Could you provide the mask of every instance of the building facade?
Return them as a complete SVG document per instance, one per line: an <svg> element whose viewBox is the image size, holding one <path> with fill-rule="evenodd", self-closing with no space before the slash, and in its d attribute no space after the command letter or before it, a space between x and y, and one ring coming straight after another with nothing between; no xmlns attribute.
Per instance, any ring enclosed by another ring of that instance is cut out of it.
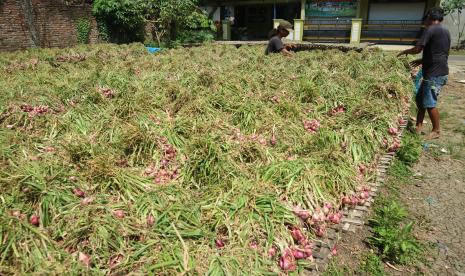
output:
<svg viewBox="0 0 465 276"><path fill-rule="evenodd" d="M214 20L219 21L227 20L231 22L231 40L249 40L266 39L268 31L273 27L273 19L284 19L291 22L295 19L304 19L303 39L307 41L332 42L350 42L352 23L353 19L362 19L360 42L394 43L410 44L417 40L422 28L422 17L428 9L439 4L440 0L406 0L402 1L392 0L235 0L209 0L207 9Z"/></svg>

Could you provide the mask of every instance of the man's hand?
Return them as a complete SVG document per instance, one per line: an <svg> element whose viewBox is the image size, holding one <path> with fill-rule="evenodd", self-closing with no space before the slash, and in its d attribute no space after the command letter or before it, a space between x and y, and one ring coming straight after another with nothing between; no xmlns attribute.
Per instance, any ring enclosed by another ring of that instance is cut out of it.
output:
<svg viewBox="0 0 465 276"><path fill-rule="evenodd" d="M419 53L423 50L423 46L418 45L414 47L403 51L398 54L397 57L399 57L403 55L407 55L412 54L414 55Z"/></svg>
<svg viewBox="0 0 465 276"><path fill-rule="evenodd" d="M292 44L287 44L289 45L285 45L286 50L289 50L287 51L294 49L296 49L296 45Z"/></svg>
<svg viewBox="0 0 465 276"><path fill-rule="evenodd" d="M283 54L286 56L290 57L294 56L293 55L292 51L291 53L286 47L282 49L281 52Z"/></svg>

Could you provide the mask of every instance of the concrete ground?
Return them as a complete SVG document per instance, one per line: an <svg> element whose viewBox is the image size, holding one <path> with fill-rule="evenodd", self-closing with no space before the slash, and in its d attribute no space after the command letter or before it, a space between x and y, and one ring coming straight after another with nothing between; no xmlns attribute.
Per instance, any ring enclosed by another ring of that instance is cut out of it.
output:
<svg viewBox="0 0 465 276"><path fill-rule="evenodd" d="M465 80L465 55L453 55L449 57L449 61L450 73L451 75L455 75L455 78L458 79Z"/></svg>
<svg viewBox="0 0 465 276"><path fill-rule="evenodd" d="M371 45L373 46L368 46L368 48L379 48L386 51L402 51L408 49L412 47L411 45Z"/></svg>

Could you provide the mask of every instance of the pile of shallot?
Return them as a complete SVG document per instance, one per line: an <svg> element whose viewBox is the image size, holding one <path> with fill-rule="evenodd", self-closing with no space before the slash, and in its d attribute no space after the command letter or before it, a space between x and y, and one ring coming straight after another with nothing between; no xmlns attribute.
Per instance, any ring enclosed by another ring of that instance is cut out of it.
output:
<svg viewBox="0 0 465 276"><path fill-rule="evenodd" d="M362 186L364 187L357 188L357 192L350 195L346 195L342 197L341 201L344 206L347 206L354 207L358 205L363 205L370 199L371 195L370 196L371 188L368 186Z"/></svg>
<svg viewBox="0 0 465 276"><path fill-rule="evenodd" d="M393 136L396 136L398 133L398 129L393 127L391 127L388 129L388 133Z"/></svg>
<svg viewBox="0 0 465 276"><path fill-rule="evenodd" d="M24 112L28 113L28 115L31 119L32 118L36 116L40 116L45 114L51 112L50 108L48 106L44 105L33 106L28 104L22 104L20 107L20 109Z"/></svg>
<svg viewBox="0 0 465 276"><path fill-rule="evenodd" d="M400 139L399 139L398 135L399 131L398 128L392 127L391 126L388 130L389 135L393 137L391 142L386 138L383 139L383 146L387 148L389 152L394 152L398 151L401 145ZM405 124L405 120L401 118L399 118L398 123L401 124Z"/></svg>
<svg viewBox="0 0 465 276"><path fill-rule="evenodd" d="M61 62L78 62L83 61L87 59L87 56L83 54L71 54L67 55L62 55L55 57L56 61Z"/></svg>
<svg viewBox="0 0 465 276"><path fill-rule="evenodd" d="M158 184L166 184L173 180L177 179L180 173L179 168L176 164L176 160L177 152L173 146L169 144L166 138L162 138L160 141L163 151L163 156L157 165L152 163L144 170L144 175L149 177L154 178L154 182Z"/></svg>
<svg viewBox="0 0 465 276"><path fill-rule="evenodd" d="M312 120L308 120L304 121L304 127L308 132L312 133L316 133L320 127L320 122L318 120L314 119Z"/></svg>
<svg viewBox="0 0 465 276"><path fill-rule="evenodd" d="M398 120L398 124L401 125L405 125L407 122L403 117L399 117Z"/></svg>
<svg viewBox="0 0 465 276"><path fill-rule="evenodd" d="M111 89L107 87L98 87L97 89L102 95L104 97L108 99L110 99L114 97L115 96L115 92Z"/></svg>
<svg viewBox="0 0 465 276"><path fill-rule="evenodd" d="M250 141L259 143L261 145L266 146L268 142L267 142L266 138L259 134L245 135L240 132L240 130L236 130L233 136L233 139L240 142ZM276 144L276 138L273 133L272 139L271 137L270 144L272 145ZM274 141L273 139L274 136Z"/></svg>
<svg viewBox="0 0 465 276"><path fill-rule="evenodd" d="M292 271L296 269L296 260L304 259L313 260L312 249L313 248L307 237L303 234L301 229L296 226L294 226L290 229L290 233L294 240L295 244L294 246L288 247L283 251L279 259L278 263L281 269L287 271ZM275 251L274 247L270 248L268 253L271 257L275 255Z"/></svg>
<svg viewBox="0 0 465 276"><path fill-rule="evenodd" d="M340 113L344 113L345 112L345 108L344 105L341 104L336 107L330 110L328 114L330 116L334 116Z"/></svg>
<svg viewBox="0 0 465 276"><path fill-rule="evenodd" d="M11 64L6 67L5 68L6 72L11 73L16 70L25 70L30 68L32 69L36 69L36 67L39 61L37 58L33 58L28 61L20 63L15 63Z"/></svg>
<svg viewBox="0 0 465 276"><path fill-rule="evenodd" d="M313 230L316 236L321 237L325 236L328 224L339 224L341 221L343 216L341 212L334 208L331 203L325 203L322 208L318 208L313 212L303 209L300 205L294 206L293 211L294 214ZM312 251L312 245L308 239L303 233L301 229L297 226L292 226L290 229L290 234L296 244L287 248L283 251L279 259L279 265L282 270L288 271L292 271L296 269L296 260L302 259L313 260ZM274 257L276 250L273 246L268 253L270 257Z"/></svg>
<svg viewBox="0 0 465 276"><path fill-rule="evenodd" d="M383 140L383 145L387 148L389 152L394 152L398 151L401 145L401 144L400 140L396 137L394 137L393 141L390 143L387 138Z"/></svg>

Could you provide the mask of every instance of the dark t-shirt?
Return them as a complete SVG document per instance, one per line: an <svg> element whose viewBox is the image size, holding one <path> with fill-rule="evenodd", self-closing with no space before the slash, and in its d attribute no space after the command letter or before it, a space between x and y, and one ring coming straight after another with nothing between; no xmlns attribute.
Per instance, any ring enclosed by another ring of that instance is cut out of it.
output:
<svg viewBox="0 0 465 276"><path fill-rule="evenodd" d="M422 57L423 73L424 77L428 78L433 77L444 76L449 74L448 63L448 59L449 51L451 43L451 39L449 31L440 24L432 25L425 30L417 44L417 46L423 46L423 59Z"/></svg>
<svg viewBox="0 0 465 276"><path fill-rule="evenodd" d="M265 54L267 55L270 53L279 53L284 47L284 45L282 41L279 36L275 36L271 38L266 49Z"/></svg>

